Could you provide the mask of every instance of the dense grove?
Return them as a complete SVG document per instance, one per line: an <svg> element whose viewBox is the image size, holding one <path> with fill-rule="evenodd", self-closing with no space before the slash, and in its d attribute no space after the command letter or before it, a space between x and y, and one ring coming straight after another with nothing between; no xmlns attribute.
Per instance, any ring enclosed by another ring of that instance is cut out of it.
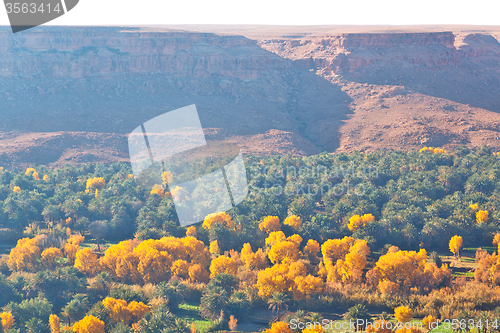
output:
<svg viewBox="0 0 500 333"><path fill-rule="evenodd" d="M496 318L500 304L500 260L495 247L500 243L498 206L500 187L496 180L500 172L499 156L485 147L472 151L463 146L452 153L427 147L418 152L393 152L341 154L323 154L301 158L286 156L262 158L247 157L249 195L240 205L226 213L211 214L201 223L184 228L178 225L171 193L181 188L168 189L168 174L162 174L164 182L147 189L137 186L128 164L69 166L53 170L35 165L21 172L0 169L0 242L8 250L0 261L0 328L6 332L208 332L237 329L252 310L270 309L278 320L269 326L268 332L318 332L322 330L291 328L292 315L281 316L292 309L296 318L322 319L318 312L343 312L347 318L369 317L368 310L384 314L377 321L383 323L393 319L403 322L424 317L424 323L454 318ZM463 247L476 248L476 266L473 278L458 277L447 263L442 263L438 252L454 254L458 263ZM193 305L210 324L200 324L181 316L184 304ZM209 161L199 161L198 169L204 169ZM366 326L368 332L382 332Z"/></svg>

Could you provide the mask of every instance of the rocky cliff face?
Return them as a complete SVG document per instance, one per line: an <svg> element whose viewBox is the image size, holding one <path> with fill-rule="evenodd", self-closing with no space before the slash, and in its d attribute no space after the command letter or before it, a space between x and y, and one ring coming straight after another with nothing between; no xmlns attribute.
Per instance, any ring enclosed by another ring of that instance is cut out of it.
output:
<svg viewBox="0 0 500 333"><path fill-rule="evenodd" d="M311 38L307 37L276 39L265 39L258 42L262 47L283 57L295 60L294 64L309 68L333 83L341 85L353 101L350 106L353 112L346 124L339 129L340 145L338 150L343 151L361 150L418 148L424 145L451 147L462 144L477 146L484 144L499 148L500 100L500 45L496 37L483 33L467 33L435 32L437 33L351 34Z"/></svg>
<svg viewBox="0 0 500 333"><path fill-rule="evenodd" d="M0 33L0 164L14 166L29 163L55 163L95 161L127 161L126 135L140 124L158 115L191 104L196 104L208 140L228 140L239 144L244 151L262 155L290 153L300 155L329 151L339 151L419 148L422 144L446 146L461 144L500 146L500 126L490 126L499 122L500 100L500 45L495 37L484 33L463 33L441 32L408 33L404 32L321 34L291 37L249 39L244 37L158 28L102 27L40 27L14 35L5 26Z"/></svg>
<svg viewBox="0 0 500 333"><path fill-rule="evenodd" d="M56 145L50 158L55 161L69 162L64 156L78 156L78 161L102 159L103 153L98 153L93 157L88 156L89 138L85 133L113 133L120 137L111 141L117 152L108 154L111 160L126 160L128 155L125 136L142 123L163 113L191 104L197 105L202 125L207 131L207 135L215 130L223 134L221 138L239 143L247 151L259 154L281 154L287 151L300 155L335 149L338 145L338 138L334 133L349 110L345 101L347 97L339 88L305 69L293 68L292 61L258 47L257 42L240 36L219 36L214 34L168 31L158 31L130 28L61 28L41 27L29 32L12 35L5 28L0 39L0 114L3 121L0 125L0 130L19 140L19 148L33 145L27 163L37 161L47 163L47 159L36 158L44 142ZM0 162L13 163L16 153L11 143L2 145L0 141ZM55 138L26 142L27 136L15 133L31 133L38 138L43 132L58 133L63 139ZM73 150L79 146L86 149L83 155ZM103 142L110 137L104 136L91 142ZM71 147L65 147L65 142L71 143ZM72 154L65 153L72 148Z"/></svg>
<svg viewBox="0 0 500 333"><path fill-rule="evenodd" d="M80 78L89 76L125 73L160 73L175 77L206 77L216 74L243 79L256 78L260 73L273 69L283 70L287 62L277 57L269 57L265 51L259 52L255 41L238 36L219 36L207 33L187 33L171 31L164 32L144 31L138 28L58 28L44 27L22 34L13 34L6 29L0 30L0 75L6 77L19 76L39 76L57 78Z"/></svg>
<svg viewBox="0 0 500 333"><path fill-rule="evenodd" d="M437 33L398 33L390 34L386 33L378 34L343 34L335 36L297 39L263 39L259 44L264 48L289 59L300 60L308 66L325 67L336 73L351 72L377 62L390 62L396 60L405 60L411 64L434 68L439 66L458 62L459 58L455 51L454 41L456 36L450 32L441 32Z"/></svg>
<svg viewBox="0 0 500 333"><path fill-rule="evenodd" d="M283 57L296 60L298 64L321 71L325 74L339 75L351 81L381 85L401 85L428 95L436 96L498 112L500 111L500 102L497 96L500 94L500 44L493 36L482 34L463 34L457 37L451 32L437 32L435 33L350 34L325 37L293 39L265 39L259 42L262 47Z"/></svg>

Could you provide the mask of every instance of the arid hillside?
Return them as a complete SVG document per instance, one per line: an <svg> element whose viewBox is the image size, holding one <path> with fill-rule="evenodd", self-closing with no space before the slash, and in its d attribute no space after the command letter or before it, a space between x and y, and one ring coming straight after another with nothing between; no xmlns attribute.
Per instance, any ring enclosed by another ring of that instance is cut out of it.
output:
<svg viewBox="0 0 500 333"><path fill-rule="evenodd" d="M28 164L60 165L67 163L128 161L127 134L144 122L160 114L191 104L196 104L207 140L225 140L239 144L244 152L261 155L290 153L296 155L340 151L419 148L424 145L448 148L463 144L474 146L487 144L500 150L500 27L320 27L168 26L157 27L41 27L13 35L7 27L0 28L0 113L3 121L0 126L0 164L10 168L23 167Z"/></svg>

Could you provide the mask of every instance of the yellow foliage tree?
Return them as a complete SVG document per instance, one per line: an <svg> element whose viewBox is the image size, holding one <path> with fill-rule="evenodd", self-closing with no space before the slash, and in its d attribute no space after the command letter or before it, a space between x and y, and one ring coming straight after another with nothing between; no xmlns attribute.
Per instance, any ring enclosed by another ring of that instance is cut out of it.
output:
<svg viewBox="0 0 500 333"><path fill-rule="evenodd" d="M412 318L413 317L413 313L411 309L409 307L405 306L401 306L394 309L394 315L397 321L401 323L405 323L409 322Z"/></svg>
<svg viewBox="0 0 500 333"><path fill-rule="evenodd" d="M102 189L105 187L106 183L103 177L95 177L93 178L89 178L86 183L86 188L88 192L92 192L90 191L98 189Z"/></svg>
<svg viewBox="0 0 500 333"><path fill-rule="evenodd" d="M11 270L22 271L35 271L38 265L38 261L41 255L39 247L37 237L31 239L29 238L25 238L18 240L16 247L12 249L9 255L8 265Z"/></svg>
<svg viewBox="0 0 500 333"><path fill-rule="evenodd" d="M326 266L335 264L337 260L344 258L349 251L350 246L354 243L354 238L345 236L343 239L330 239L326 241L322 244L321 249L323 257L323 260Z"/></svg>
<svg viewBox="0 0 500 333"><path fill-rule="evenodd" d="M287 238L287 241L293 242L297 247L299 247L303 240L301 236L297 234L293 234Z"/></svg>
<svg viewBox="0 0 500 333"><path fill-rule="evenodd" d="M450 239L449 246L451 252L457 256L459 256L460 249L462 248L463 240L461 236L455 235Z"/></svg>
<svg viewBox="0 0 500 333"><path fill-rule="evenodd" d="M84 236L78 235L74 234L76 235L71 235L67 240L68 243L79 245L84 242L85 239Z"/></svg>
<svg viewBox="0 0 500 333"><path fill-rule="evenodd" d="M304 253L308 255L309 256L317 256L321 249L319 244L316 240L310 239L309 239L304 248Z"/></svg>
<svg viewBox="0 0 500 333"><path fill-rule="evenodd" d="M231 216L224 212L218 212L220 213L216 213L210 214L206 216L202 225L203 229L211 229L213 225L217 224L221 224L223 226L228 229L233 229L235 226L233 221L232 220Z"/></svg>
<svg viewBox="0 0 500 333"><path fill-rule="evenodd" d="M18 186L14 186L12 190L12 192L16 193L20 193L21 191L20 187Z"/></svg>
<svg viewBox="0 0 500 333"><path fill-rule="evenodd" d="M128 325L132 319L132 314L130 310L126 301L121 299L115 299L110 297L106 297L102 302L102 303L110 313L110 320L114 323L122 323Z"/></svg>
<svg viewBox="0 0 500 333"><path fill-rule="evenodd" d="M36 181L40 180L40 178L38 172L34 171L36 172L33 172L32 176L34 180L38 180Z"/></svg>
<svg viewBox="0 0 500 333"><path fill-rule="evenodd" d="M174 261L171 268L172 274L178 276L182 278L188 278L189 274L189 263L185 260L179 259L175 261Z"/></svg>
<svg viewBox="0 0 500 333"><path fill-rule="evenodd" d="M237 324L238 320L233 316L235 315L230 315L230 320L229 318L228 326L231 331L235 330L237 328Z"/></svg>
<svg viewBox="0 0 500 333"><path fill-rule="evenodd" d="M52 333L60 333L60 328L61 330L60 324L60 320L58 316L54 314L51 314L49 318L49 324L51 332Z"/></svg>
<svg viewBox="0 0 500 333"><path fill-rule="evenodd" d="M199 265L197 264L193 264L188 268L189 280L192 282L200 282L204 283L208 282L209 278L209 276L208 272Z"/></svg>
<svg viewBox="0 0 500 333"><path fill-rule="evenodd" d="M245 243L242 248L240 257L244 264L246 268L251 270L258 269L258 270L263 269L267 266L266 257L261 248L259 248L254 254L249 243Z"/></svg>
<svg viewBox="0 0 500 333"><path fill-rule="evenodd" d="M218 255L220 254L220 250L217 239L216 241L210 242L210 253L214 255Z"/></svg>
<svg viewBox="0 0 500 333"><path fill-rule="evenodd" d="M424 317L422 323L423 323L423 327L429 330L435 328L437 322L437 318L436 318L429 314L428 316Z"/></svg>
<svg viewBox="0 0 500 333"><path fill-rule="evenodd" d="M26 176L30 176L33 172L37 172L36 171L34 168L28 167L25 172Z"/></svg>
<svg viewBox="0 0 500 333"><path fill-rule="evenodd" d="M476 222L479 223L484 223L488 222L489 218L489 216L488 211L484 210L478 210L480 211L476 212Z"/></svg>
<svg viewBox="0 0 500 333"><path fill-rule="evenodd" d="M395 293L394 289L397 285L398 291L407 291L414 287L423 289L429 291L441 284L449 282L451 275L446 264L439 268L433 263L427 263L427 254L424 248L418 252L412 251L400 251L388 253L380 257L376 263L374 268L367 273L367 279L371 283L391 291L391 293ZM389 285L387 281L394 283ZM381 282L387 285L380 285Z"/></svg>
<svg viewBox="0 0 500 333"><path fill-rule="evenodd" d="M100 258L99 262L102 269L108 272L116 279L118 278L120 281L125 282L126 276L133 274L132 270L137 270L138 262L138 258L132 252L137 243L133 241L123 241L115 245L110 247L105 251L104 256ZM118 269L120 269L122 273L118 274Z"/></svg>
<svg viewBox="0 0 500 333"><path fill-rule="evenodd" d="M178 186L175 186L174 188L170 190L170 196L174 198L176 198L176 200L179 200L187 198L187 196L183 188Z"/></svg>
<svg viewBox="0 0 500 333"><path fill-rule="evenodd" d="M296 289L295 278L299 276L307 276L307 270L305 265L300 262L294 262L290 264L276 264L259 272L256 286L259 290L258 294L261 296L268 297L277 292L292 292Z"/></svg>
<svg viewBox="0 0 500 333"><path fill-rule="evenodd" d="M330 282L359 283L361 278L362 272L367 262L366 257L370 254L370 250L365 240L355 240L354 243L350 241L346 243L349 246L347 254L342 258L338 259L334 265L332 261L324 260L324 265L327 272L327 280Z"/></svg>
<svg viewBox="0 0 500 333"><path fill-rule="evenodd" d="M348 226L349 230L353 232L363 227L367 224L374 221L375 217L371 214L365 214L361 216L359 215L355 215L350 218Z"/></svg>
<svg viewBox="0 0 500 333"><path fill-rule="evenodd" d="M259 229L264 232L268 234L272 232L280 231L281 229L281 225L278 217L276 216L268 216L263 219L263 220L259 225Z"/></svg>
<svg viewBox="0 0 500 333"><path fill-rule="evenodd" d="M350 247L349 252L344 258L337 261L336 265L337 274L340 275L341 280L345 283L353 278L360 278L362 271L365 267L367 262L366 258L370 253L370 249L367 244L365 240L356 240L354 244ZM333 278L329 277L330 281Z"/></svg>
<svg viewBox="0 0 500 333"><path fill-rule="evenodd" d="M478 262L478 266L474 272L474 276L476 281L486 283L490 283L494 285L500 285L500 255L494 252L491 256L486 251L477 249L479 250L476 253L476 261Z"/></svg>
<svg viewBox="0 0 500 333"><path fill-rule="evenodd" d="M474 211L479 209L479 207L477 203L473 204L470 204L469 207L470 209L474 210Z"/></svg>
<svg viewBox="0 0 500 333"><path fill-rule="evenodd" d="M14 319L12 313L10 312L2 312L0 315L1 324L3 331L5 331L11 329L14 323Z"/></svg>
<svg viewBox="0 0 500 333"><path fill-rule="evenodd" d="M421 274L425 268L427 254L425 250L421 249L418 253L414 251L399 251L392 253L388 253L380 257L375 265L374 270L380 274L382 280L388 280L402 287L406 287L408 288L414 286L419 274Z"/></svg>
<svg viewBox="0 0 500 333"><path fill-rule="evenodd" d="M423 147L424 148L420 149L420 152L425 152L427 151L434 154L442 154L447 152L443 149L439 148L427 147Z"/></svg>
<svg viewBox="0 0 500 333"><path fill-rule="evenodd" d="M164 184L166 184L172 181L173 180L173 176L171 172L169 171L164 171L161 175L162 179Z"/></svg>
<svg viewBox="0 0 500 333"><path fill-rule="evenodd" d="M157 249L150 247L141 247L141 243L134 251L137 255L139 259L139 263L137 269L141 274L144 282L149 283L158 283L162 281L168 280L170 273L170 268L172 264L172 256L166 251L158 251Z"/></svg>
<svg viewBox="0 0 500 333"><path fill-rule="evenodd" d="M161 185L155 184L150 192L151 195L157 195L162 198L165 196L165 190L163 186Z"/></svg>
<svg viewBox="0 0 500 333"><path fill-rule="evenodd" d="M57 259L63 258L63 254L61 250L59 248L52 247L45 249L41 254L41 261L43 266L49 269L54 269L57 265Z"/></svg>
<svg viewBox="0 0 500 333"><path fill-rule="evenodd" d="M186 236L195 237L197 234L197 230L195 226L191 226L187 228L186 232Z"/></svg>
<svg viewBox="0 0 500 333"><path fill-rule="evenodd" d="M149 307L145 304L141 302L133 301L131 301L128 305L127 307L130 313L132 322L136 322L143 318L146 313L149 312Z"/></svg>
<svg viewBox="0 0 500 333"><path fill-rule="evenodd" d="M286 238L285 234L281 231L273 231L275 232L271 232L267 238L265 239L265 243L268 247L272 247L274 245L278 243L286 240Z"/></svg>
<svg viewBox="0 0 500 333"><path fill-rule="evenodd" d="M287 225L291 226L292 228L297 229L302 225L302 221L300 217L295 215L293 215L288 217L284 220L284 224Z"/></svg>
<svg viewBox="0 0 500 333"><path fill-rule="evenodd" d="M43 177L43 181L48 181L49 180L49 176L48 175L44 175Z"/></svg>
<svg viewBox="0 0 500 333"><path fill-rule="evenodd" d="M164 237L158 240L151 239L140 242L138 240L124 241L107 249L104 255L99 261L102 269L109 272L115 278L125 283L156 283L168 280L171 274L180 273L186 278L190 272L186 272L186 265L199 265L204 270L210 262L210 253L204 243L193 237L175 238L177 237Z"/></svg>
<svg viewBox="0 0 500 333"><path fill-rule="evenodd" d="M379 290L384 296L385 294L394 295L398 293L399 293L399 286L395 283L386 279L382 280L380 280L377 287L378 287Z"/></svg>
<svg viewBox="0 0 500 333"><path fill-rule="evenodd" d="M236 275L238 266L236 260L230 257L224 256L226 255L222 255L218 257L213 259L210 266L210 276L212 277L216 275L217 274L223 273L227 274Z"/></svg>
<svg viewBox="0 0 500 333"><path fill-rule="evenodd" d="M76 254L80 248L78 244L68 243L64 245L64 253L69 263L73 264L76 258Z"/></svg>
<svg viewBox="0 0 500 333"><path fill-rule="evenodd" d="M324 285L323 281L320 277L315 277L310 274L306 276L298 276L294 279L295 287L293 290L294 294L294 300L300 300L310 297L312 295L318 295L322 293Z"/></svg>
<svg viewBox="0 0 500 333"><path fill-rule="evenodd" d="M105 323L97 318L91 315L88 315L73 325L73 331L77 333L105 333Z"/></svg>
<svg viewBox="0 0 500 333"><path fill-rule="evenodd" d="M265 333L293 333L293 330L290 329L287 323L283 322L276 322L272 324L271 328L266 330Z"/></svg>
<svg viewBox="0 0 500 333"><path fill-rule="evenodd" d="M268 257L273 264L278 263L291 263L297 261L299 256L299 250L296 244L292 242L288 241L283 241L273 245L270 249L268 253Z"/></svg>
<svg viewBox="0 0 500 333"><path fill-rule="evenodd" d="M498 246L500 243L500 233L496 233L493 239L492 244L496 246Z"/></svg>
<svg viewBox="0 0 500 333"><path fill-rule="evenodd" d="M209 251L203 242L193 237L186 237L180 240L186 249L186 253L191 259L191 263L198 264L202 267L207 267L210 262L210 255Z"/></svg>
<svg viewBox="0 0 500 333"><path fill-rule="evenodd" d="M492 243L493 245L497 246L497 253L500 253L500 233L496 233L494 237Z"/></svg>
<svg viewBox="0 0 500 333"><path fill-rule="evenodd" d="M74 267L86 274L95 275L100 270L99 265L98 257L92 250L88 248L83 248L85 249L78 250L75 257Z"/></svg>
<svg viewBox="0 0 500 333"><path fill-rule="evenodd" d="M121 257L117 258L115 265L115 268L113 272L117 279L125 283L130 283L135 284L144 282L142 276L138 269L140 261L138 254L131 252L125 254Z"/></svg>
<svg viewBox="0 0 500 333"><path fill-rule="evenodd" d="M67 239L67 243L64 247L64 252L67 258L69 263L74 263L74 262L76 258L76 254L80 248L79 244L83 243L84 239L84 237L80 235L72 235Z"/></svg>

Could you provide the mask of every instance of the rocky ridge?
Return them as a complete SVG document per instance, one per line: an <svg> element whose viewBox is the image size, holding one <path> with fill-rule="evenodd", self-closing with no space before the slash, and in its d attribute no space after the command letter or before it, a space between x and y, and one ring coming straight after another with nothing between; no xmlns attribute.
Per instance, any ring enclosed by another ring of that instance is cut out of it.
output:
<svg viewBox="0 0 500 333"><path fill-rule="evenodd" d="M497 32L440 31L428 32L361 32L326 34L316 33L253 37L166 28L122 27L39 27L27 33L11 34L7 28L0 28L0 111L3 121L0 125L0 163L13 167L32 163L54 165L92 161L127 161L126 135L140 124L160 114L190 104L196 104L208 139L236 142L245 152L259 155L291 153L297 155L339 151L418 148L424 145L451 147L461 144L473 146L485 144L500 148L499 122L500 97L500 46Z"/></svg>

